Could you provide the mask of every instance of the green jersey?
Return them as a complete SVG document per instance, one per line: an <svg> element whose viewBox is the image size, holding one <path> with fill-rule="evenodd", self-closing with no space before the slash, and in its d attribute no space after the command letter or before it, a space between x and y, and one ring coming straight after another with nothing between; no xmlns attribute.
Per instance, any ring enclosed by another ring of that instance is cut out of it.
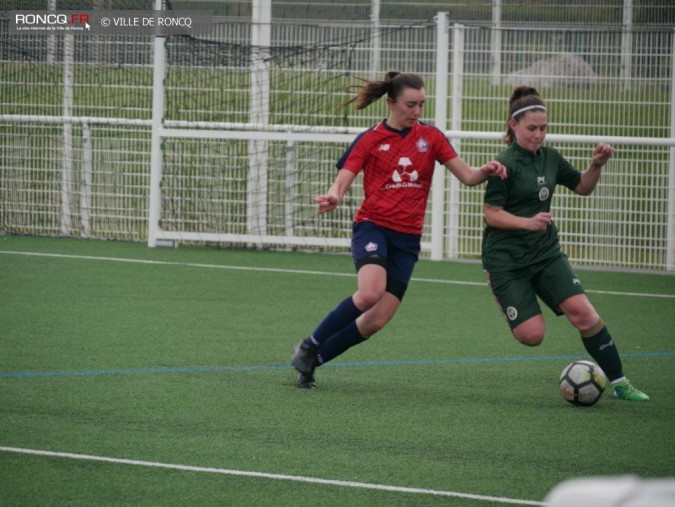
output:
<svg viewBox="0 0 675 507"><path fill-rule="evenodd" d="M578 186L582 174L561 156L558 151L549 147L541 147L536 153L526 150L514 142L495 158L506 167L508 176L504 181L494 176L488 179L484 200L485 204L501 208L514 215L521 217L532 217L541 212L550 212L552 199L556 185L561 184L572 190ZM508 271L525 267L561 255L557 227L553 224L544 230L536 231L500 229L488 226L484 229L482 249L483 267L489 271Z"/></svg>

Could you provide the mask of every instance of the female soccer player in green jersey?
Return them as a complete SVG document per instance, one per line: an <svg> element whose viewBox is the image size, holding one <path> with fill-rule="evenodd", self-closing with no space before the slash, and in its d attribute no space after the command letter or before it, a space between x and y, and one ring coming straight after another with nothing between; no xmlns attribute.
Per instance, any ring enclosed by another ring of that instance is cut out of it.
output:
<svg viewBox="0 0 675 507"><path fill-rule="evenodd" d="M593 192L599 180L602 168L612 156L613 150L607 143L595 146L590 164L584 172L578 171L554 149L543 145L548 125L545 103L534 88L520 87L515 89L510 100L505 143L509 146L495 158L507 168L507 179L489 178L484 199L484 216L486 224L483 237L483 266L488 283L516 339L527 346L536 346L543 341L546 327L537 296L558 315L564 314L581 335L584 347L611 380L616 398L636 401L649 400L648 396L634 387L624 376L618 350L605 324L589 300L580 282L560 248L557 231L551 212L551 201L556 185L560 184L585 197Z"/></svg>

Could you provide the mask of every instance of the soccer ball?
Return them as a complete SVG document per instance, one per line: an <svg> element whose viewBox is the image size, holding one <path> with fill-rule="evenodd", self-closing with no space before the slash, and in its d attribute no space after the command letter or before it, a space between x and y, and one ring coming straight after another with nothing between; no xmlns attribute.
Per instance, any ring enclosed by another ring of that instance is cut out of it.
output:
<svg viewBox="0 0 675 507"><path fill-rule="evenodd" d="M576 405L589 406L594 404L599 401L603 394L608 381L604 373L600 367L592 362L583 360L579 360L571 363L565 367L560 376L559 385L562 395L569 403Z"/></svg>

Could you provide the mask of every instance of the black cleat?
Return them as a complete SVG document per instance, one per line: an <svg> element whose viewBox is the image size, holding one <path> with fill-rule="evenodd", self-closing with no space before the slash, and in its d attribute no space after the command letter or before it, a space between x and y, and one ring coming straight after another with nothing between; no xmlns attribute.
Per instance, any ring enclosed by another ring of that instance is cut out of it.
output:
<svg viewBox="0 0 675 507"><path fill-rule="evenodd" d="M316 351L310 346L301 341L296 344L292 358L292 365L302 374L308 376L312 376L314 373L317 355Z"/></svg>
<svg viewBox="0 0 675 507"><path fill-rule="evenodd" d="M316 384L315 379L313 373L307 374L300 372L298 378L297 387L303 389L316 389Z"/></svg>

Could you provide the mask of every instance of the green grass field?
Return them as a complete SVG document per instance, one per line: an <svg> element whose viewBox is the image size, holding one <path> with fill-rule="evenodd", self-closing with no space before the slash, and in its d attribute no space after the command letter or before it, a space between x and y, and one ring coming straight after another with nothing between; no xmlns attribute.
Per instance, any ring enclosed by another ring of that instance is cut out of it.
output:
<svg viewBox="0 0 675 507"><path fill-rule="evenodd" d="M297 390L289 358L295 341L306 335L331 307L355 288L350 256L227 250L208 248L149 249L142 244L64 239L0 236L0 504L5 505L426 505L462 506L539 505L553 486L570 477L633 474L646 478L675 476L673 367L675 363L675 277L667 275L579 271L580 278L617 341L627 375L653 398L647 403L622 402L607 396L591 408L573 407L562 399L556 382L566 363L587 356L574 329L547 311L549 334L543 345L532 350L516 344L499 316L477 264L420 261L400 313L382 333L317 371L317 390Z"/></svg>

